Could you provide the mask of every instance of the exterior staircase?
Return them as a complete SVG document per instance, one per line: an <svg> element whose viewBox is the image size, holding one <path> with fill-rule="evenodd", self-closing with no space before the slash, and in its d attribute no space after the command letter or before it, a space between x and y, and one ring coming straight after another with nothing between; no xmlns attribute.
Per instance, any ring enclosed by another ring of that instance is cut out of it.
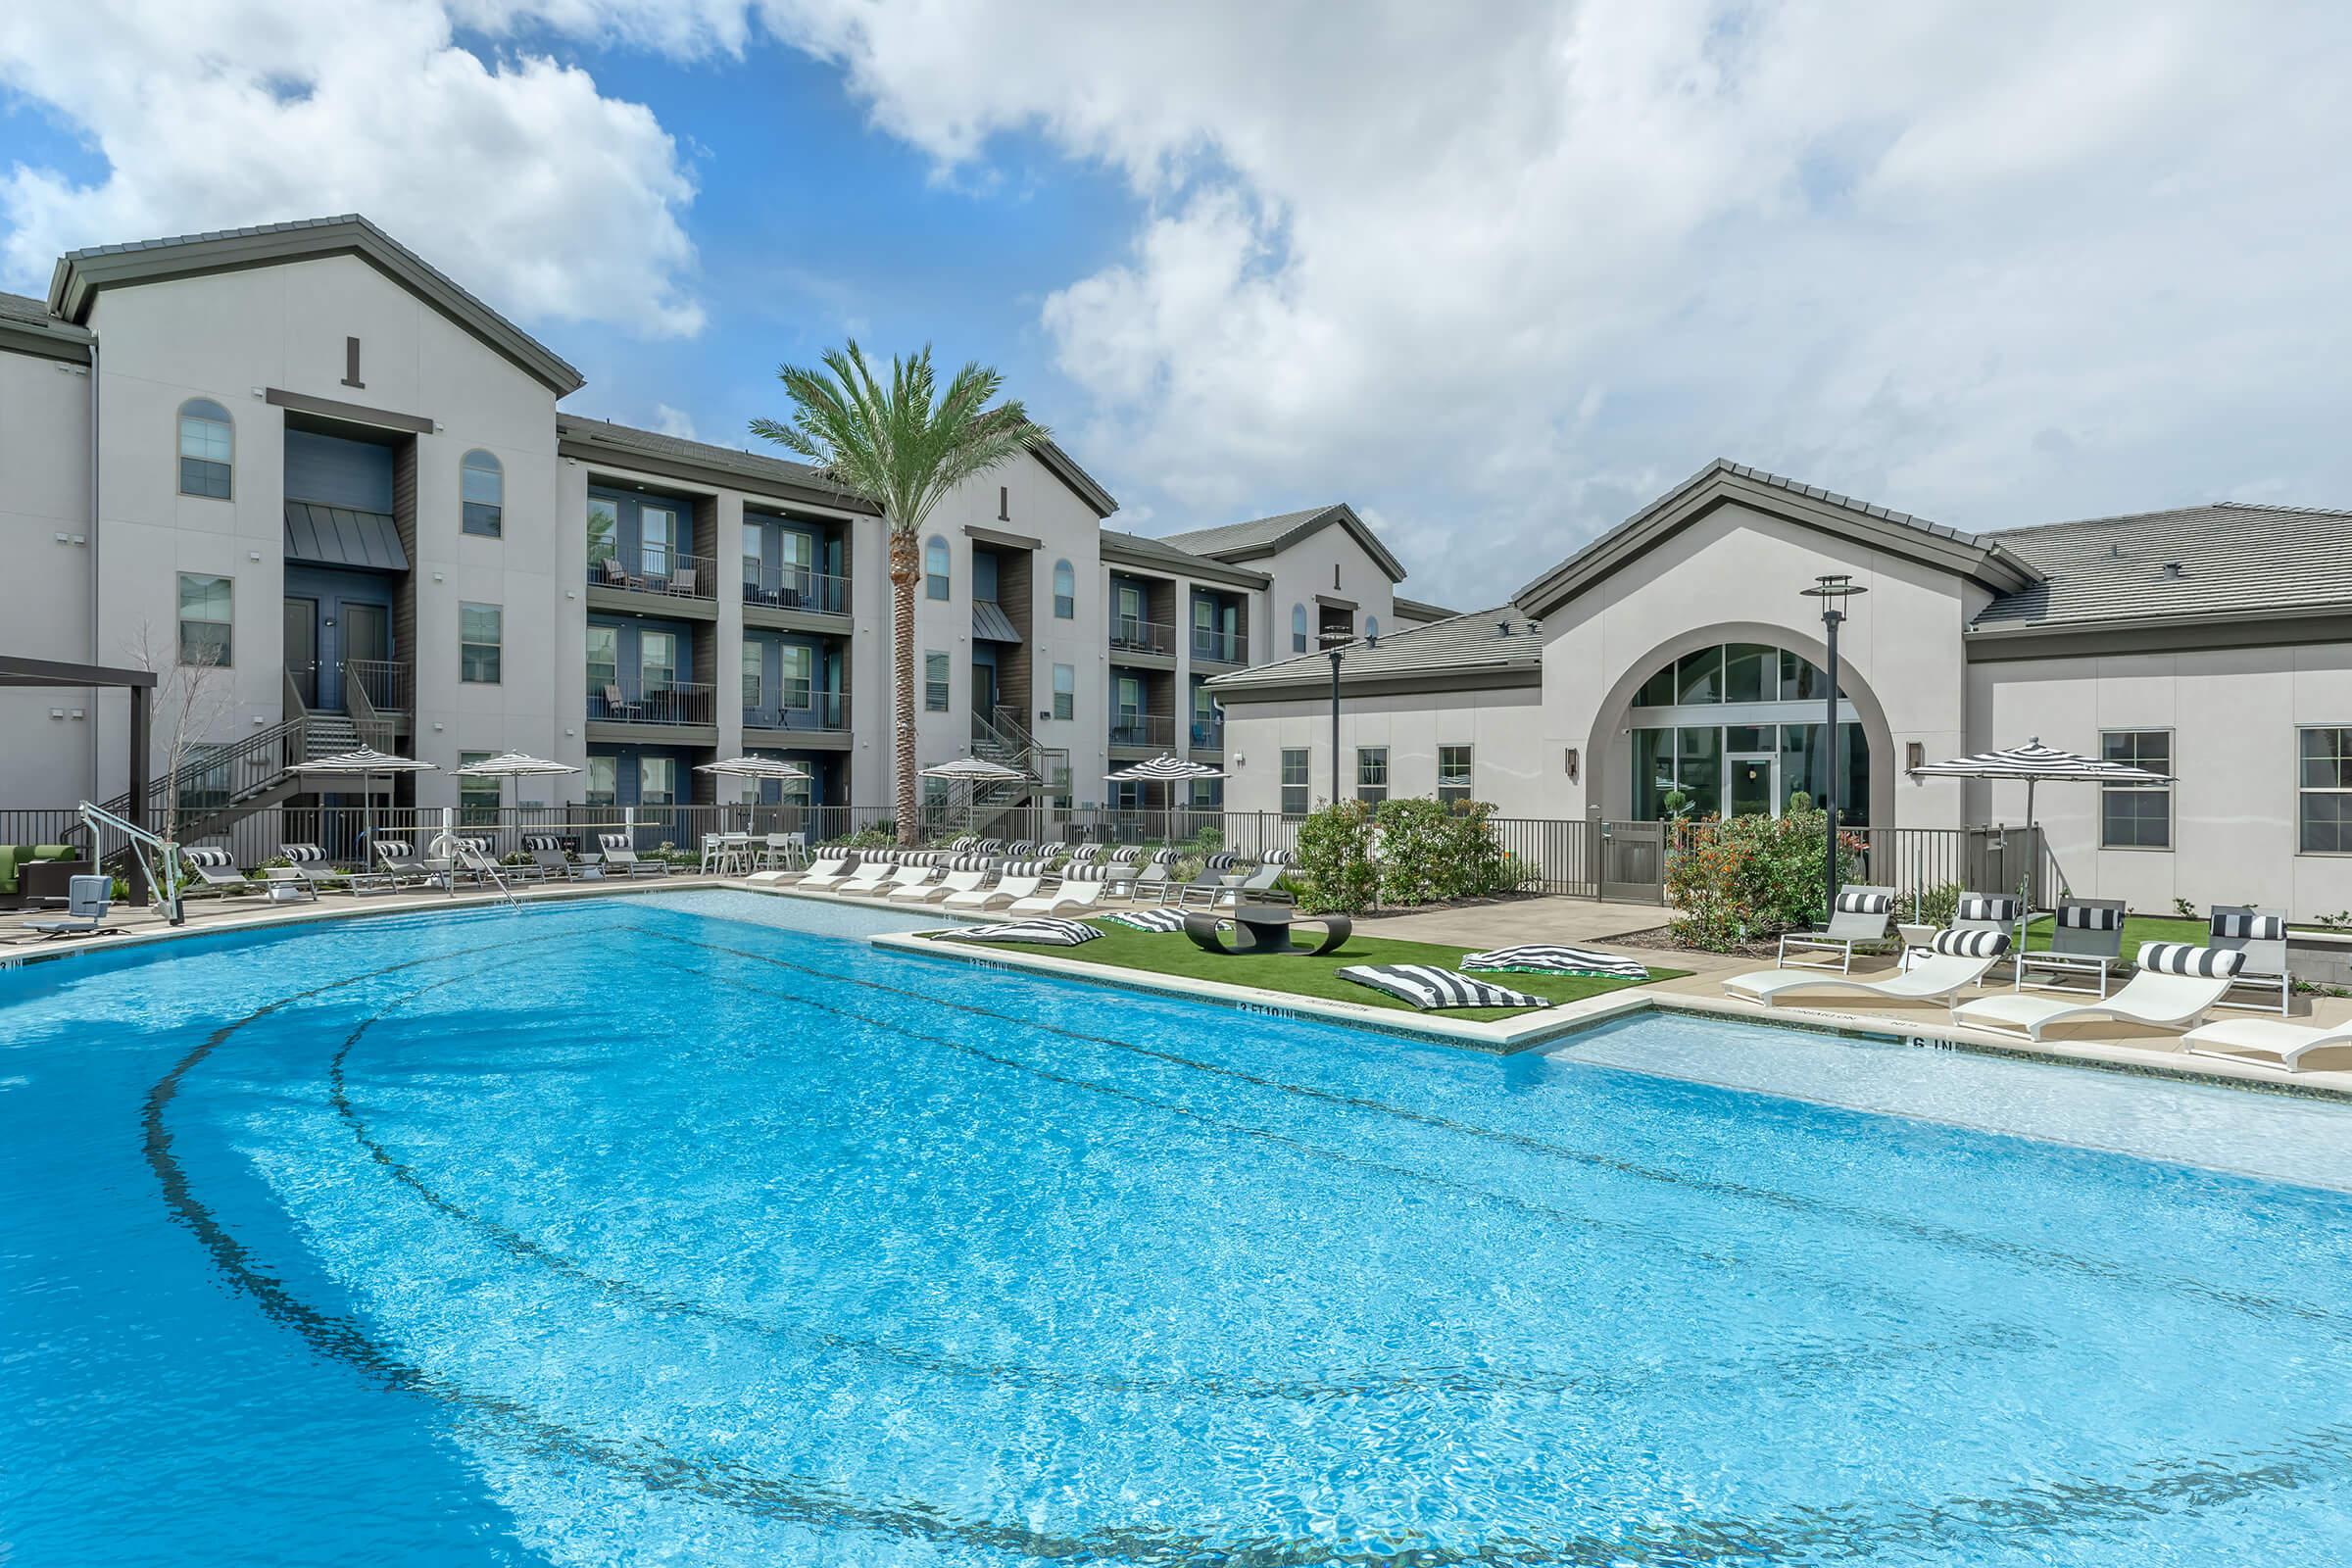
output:
<svg viewBox="0 0 2352 1568"><path fill-rule="evenodd" d="M218 835L251 814L282 803L307 787L295 764L356 745L346 718L342 737L319 747L318 726L324 715L305 713L232 742L192 748L181 763L181 803L175 836L182 844ZM151 781L146 808L148 824L158 830L170 811L172 781L168 775ZM131 799L127 792L102 804L105 810L126 816Z"/></svg>
<svg viewBox="0 0 2352 1568"><path fill-rule="evenodd" d="M1030 819L1068 770L1067 749L1046 747L1026 728L1020 710L1000 706L987 715L974 714L972 726L972 755L1030 775L1028 779L977 787L971 804L976 830L985 833L1016 813ZM1014 836L1031 837L1043 831L1040 823L1026 819Z"/></svg>

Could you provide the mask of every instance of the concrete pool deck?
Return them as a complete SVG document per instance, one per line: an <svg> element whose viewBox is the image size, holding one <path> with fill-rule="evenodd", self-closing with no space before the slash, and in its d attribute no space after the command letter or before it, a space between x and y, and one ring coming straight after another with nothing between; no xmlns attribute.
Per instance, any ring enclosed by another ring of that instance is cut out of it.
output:
<svg viewBox="0 0 2352 1568"><path fill-rule="evenodd" d="M1341 1023L1492 1052L1512 1052L1554 1044L1596 1024L1652 1006L1784 1026L1947 1044L2003 1054L2352 1100L2352 1047L2331 1055L2339 1065L2290 1074L2245 1062L2183 1054L2178 1034L2109 1020L2067 1026L2063 1035L2037 1043L1952 1024L1942 1004L1832 999L1768 1008L1724 995L1725 977L1772 965L1766 960L1617 945L1608 939L1662 925L1667 913L1657 906L1548 897L1365 917L1356 924L1361 933L1474 948L1539 940L1596 947L1691 973L1495 1022L1482 1023L1053 958L1050 950L971 947L895 935L870 938L877 944L946 961L1023 969ZM272 905L257 897L191 900L179 928L139 907L120 910L122 935L0 945L0 968L182 939L366 915L498 906L505 899L493 889L365 895L322 893L316 903ZM660 892L726 890L851 905L875 903L711 875L684 873L664 877L523 884L513 895L518 905ZM2296 995L2294 1022L2325 1026L2352 1021L2352 997ZM1856 973L1890 972L1892 958L1857 959ZM16 928L0 923L0 942Z"/></svg>

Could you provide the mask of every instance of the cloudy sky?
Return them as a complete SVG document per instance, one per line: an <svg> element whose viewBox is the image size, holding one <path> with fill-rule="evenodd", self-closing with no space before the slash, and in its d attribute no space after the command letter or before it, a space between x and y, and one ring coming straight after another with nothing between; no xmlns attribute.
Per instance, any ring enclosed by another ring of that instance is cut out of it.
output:
<svg viewBox="0 0 2352 1568"><path fill-rule="evenodd" d="M357 209L520 319L590 375L573 409L741 445L749 416L778 411L771 369L847 337L991 361L1124 505L1124 524L1158 533L1345 497L1391 537L1424 598L1487 605L1718 454L1975 529L2219 498L2352 507L2352 8L2331 4L1709 3L1311 5L815 0L85 0L24 8L0 32L0 287L37 293L68 247Z"/></svg>

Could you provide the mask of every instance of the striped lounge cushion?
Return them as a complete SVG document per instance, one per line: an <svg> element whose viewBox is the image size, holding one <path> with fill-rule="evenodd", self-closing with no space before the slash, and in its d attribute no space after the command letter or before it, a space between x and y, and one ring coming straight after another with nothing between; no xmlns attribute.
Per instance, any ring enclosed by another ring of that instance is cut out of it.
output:
<svg viewBox="0 0 2352 1568"><path fill-rule="evenodd" d="M1892 911L1892 898L1883 893L1848 892L1840 892L1837 900L1837 911L1840 913L1852 913L1868 915L1882 915Z"/></svg>
<svg viewBox="0 0 2352 1568"><path fill-rule="evenodd" d="M1004 854L1015 858L1030 858L1035 856L1038 846L1032 841L1018 840L1012 842L1005 847Z"/></svg>
<svg viewBox="0 0 2352 1568"><path fill-rule="evenodd" d="M1297 857L1294 851L1278 848L1266 852L1260 858L1260 863L1266 865L1292 865L1297 863Z"/></svg>
<svg viewBox="0 0 2352 1568"><path fill-rule="evenodd" d="M1156 865L1169 865L1175 863L1179 858L1177 850L1170 848L1163 848L1152 853L1149 863Z"/></svg>
<svg viewBox="0 0 2352 1568"><path fill-rule="evenodd" d="M1097 864L1074 863L1063 867L1061 875L1064 882L1106 882L1117 872L1119 867ZM1039 875L1044 874L1045 861L1030 861L1023 864L1037 868L1024 874ZM1008 869L1007 874L1015 874Z"/></svg>
<svg viewBox="0 0 2352 1568"><path fill-rule="evenodd" d="M1543 1007L1550 1004L1543 999L1432 965L1414 964L1347 965L1335 971L1340 977L1395 997L1422 1010L1467 1007Z"/></svg>
<svg viewBox="0 0 2352 1568"><path fill-rule="evenodd" d="M2217 911L2211 915L2210 934L2215 939L2254 942L2272 942L2284 940L2286 933L2284 919L2278 915L2245 910Z"/></svg>
<svg viewBox="0 0 2352 1568"><path fill-rule="evenodd" d="M526 835L521 839L522 847L529 852L552 852L562 850L562 841L560 837L552 835Z"/></svg>
<svg viewBox="0 0 2352 1568"><path fill-rule="evenodd" d="M1076 846L1070 853L1070 859L1073 864L1093 862L1101 857L1102 846L1089 843Z"/></svg>
<svg viewBox="0 0 2352 1568"><path fill-rule="evenodd" d="M233 858L227 849L217 847L195 847L182 849L183 857L192 865L217 869L227 869L233 867Z"/></svg>
<svg viewBox="0 0 2352 1568"><path fill-rule="evenodd" d="M1649 971L1640 962L1592 950L1554 945L1520 945L1474 954L1463 958L1460 967L1466 971L1510 971L1647 980Z"/></svg>
<svg viewBox="0 0 2352 1568"><path fill-rule="evenodd" d="M1937 955L1976 958L1996 958L2006 954L2012 942L2008 932L1991 930L1947 930L1937 931L1931 940L1932 951Z"/></svg>
<svg viewBox="0 0 2352 1568"><path fill-rule="evenodd" d="M976 835L961 835L951 842L948 848L951 852L960 852L970 850L977 846L980 841Z"/></svg>
<svg viewBox="0 0 2352 1568"><path fill-rule="evenodd" d="M599 834L598 839L601 849L608 854L631 852L629 837L626 833L609 832Z"/></svg>
<svg viewBox="0 0 2352 1568"><path fill-rule="evenodd" d="M1242 857L1235 853L1220 851L1206 856L1203 864L1204 871L1218 872L1230 870L1241 862Z"/></svg>
<svg viewBox="0 0 2352 1568"><path fill-rule="evenodd" d="M1102 938L1104 934L1100 928L1083 921L1049 917L972 927L945 932L944 936L956 940L1063 946L1074 946Z"/></svg>
<svg viewBox="0 0 2352 1568"><path fill-rule="evenodd" d="M1977 922L2014 923L2020 914L2020 900L2012 895L1964 895L1957 903L1954 919Z"/></svg>
<svg viewBox="0 0 2352 1568"><path fill-rule="evenodd" d="M323 848L314 843L282 844L281 848L284 858L291 863L323 863L328 859Z"/></svg>
<svg viewBox="0 0 2352 1568"><path fill-rule="evenodd" d="M1110 921L1141 931L1152 933L1170 933L1183 929L1186 914L1174 908L1151 909L1114 913L1104 917Z"/></svg>
<svg viewBox="0 0 2352 1568"><path fill-rule="evenodd" d="M2063 903L2056 912L2056 923L2060 928L2099 931L2120 930L2124 925L2125 911L2121 908Z"/></svg>
<svg viewBox="0 0 2352 1568"><path fill-rule="evenodd" d="M2144 943L2139 949L2136 961L2139 969L2164 974L2215 978L2233 977L2243 967L2243 952L2171 943Z"/></svg>

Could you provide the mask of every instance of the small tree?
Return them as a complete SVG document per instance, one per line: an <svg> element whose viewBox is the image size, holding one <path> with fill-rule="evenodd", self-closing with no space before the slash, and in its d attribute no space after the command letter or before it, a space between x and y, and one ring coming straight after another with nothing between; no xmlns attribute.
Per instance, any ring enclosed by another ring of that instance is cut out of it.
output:
<svg viewBox="0 0 2352 1568"><path fill-rule="evenodd" d="M1685 824L1675 832L1667 864L1666 893L1676 914L1671 927L1679 943L1704 951L1727 952L1813 922L1824 914L1823 837L1829 830L1828 818L1800 791L1782 816L1748 815ZM1864 847L1851 834L1838 834L1839 881L1847 880Z"/></svg>
<svg viewBox="0 0 2352 1568"><path fill-rule="evenodd" d="M161 821L149 827L170 844L178 845L187 783L200 748L211 743L229 708L227 683L221 680L219 649L209 645L186 648L158 636L151 623L142 623L138 634L125 645L134 665L154 673L158 679L150 697L152 733L161 756L148 760L160 760L164 799ZM146 803L134 802L131 815L135 818Z"/></svg>
<svg viewBox="0 0 2352 1568"><path fill-rule="evenodd" d="M1298 838L1298 904L1302 911L1357 913L1371 906L1378 889L1372 855L1373 813L1367 806L1357 801L1342 801L1322 807L1300 822Z"/></svg>

